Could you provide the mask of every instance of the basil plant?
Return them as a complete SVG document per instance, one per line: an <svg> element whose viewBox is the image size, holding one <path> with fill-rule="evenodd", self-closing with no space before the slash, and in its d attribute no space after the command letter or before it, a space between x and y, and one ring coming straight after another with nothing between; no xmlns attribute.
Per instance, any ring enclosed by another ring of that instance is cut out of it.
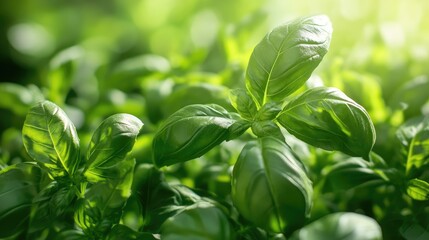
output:
<svg viewBox="0 0 429 240"><path fill-rule="evenodd" d="M275 28L264 37L255 47L248 64L245 79L245 87L231 90L230 99L235 112L228 111L224 107L214 104L193 104L182 108L168 117L162 124L153 139L153 160L157 168L181 163L200 157L223 142L238 138L247 131L254 137L243 148L234 166L232 173L231 188L232 202L242 218L271 233L281 233L289 235L295 230L303 226L310 215L313 202L313 187L305 166L289 146L284 137L286 131L306 143L322 149L340 151L353 157L359 157L368 160L372 148L375 142L375 129L366 110L338 89L329 87L317 87L298 92L305 84L328 51L332 33L332 27L329 18L324 15L298 19Z"/></svg>

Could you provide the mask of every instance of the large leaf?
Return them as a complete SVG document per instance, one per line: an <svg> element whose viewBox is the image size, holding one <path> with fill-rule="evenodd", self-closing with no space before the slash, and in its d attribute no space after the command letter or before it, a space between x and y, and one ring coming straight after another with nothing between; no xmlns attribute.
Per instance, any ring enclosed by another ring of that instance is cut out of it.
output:
<svg viewBox="0 0 429 240"><path fill-rule="evenodd" d="M279 115L277 119L281 125L297 138L311 145L328 150L338 150L343 152L352 156L358 156L367 159L370 152L375 142L375 130L371 120L366 110L336 88L319 87L308 90L301 95L290 102L288 104Z"/></svg>
<svg viewBox="0 0 429 240"><path fill-rule="evenodd" d="M91 140L87 154L87 160L85 171L85 175L89 181L96 182L105 180L111 178L117 178L123 170L121 165L126 156L132 149L143 124L139 119L134 116L127 114L115 114L104 120L94 133Z"/></svg>
<svg viewBox="0 0 429 240"><path fill-rule="evenodd" d="M291 236L290 240L305 240L309 239L328 240L383 240L380 225L373 219L364 215L353 213L345 213L341 212L330 214L319 219L297 231Z"/></svg>
<svg viewBox="0 0 429 240"><path fill-rule="evenodd" d="M226 110L220 106L215 104L209 105L194 104L183 108L171 115L164 123L156 134L153 141L154 163L160 167L190 160L201 156L208 151L228 138L229 133L228 128L235 122Z"/></svg>
<svg viewBox="0 0 429 240"><path fill-rule="evenodd" d="M246 87L261 107L270 99L280 101L298 89L307 81L326 53L329 47L332 31L332 27L328 17L322 15L307 18L299 19L276 28L266 35L264 39L256 46L250 58L247 70Z"/></svg>
<svg viewBox="0 0 429 240"><path fill-rule="evenodd" d="M161 238L167 240L185 239L212 240L231 240L235 239L233 229L226 215L220 209L209 203L204 202L200 202L188 207L176 215L171 217L165 221L161 227Z"/></svg>
<svg viewBox="0 0 429 240"><path fill-rule="evenodd" d="M285 143L273 137L265 137L248 143L242 151L234 167L232 177L232 197L234 205L243 216L257 226L273 232L289 232L301 226L305 220L309 216L312 204L312 184L304 171L300 162Z"/></svg>
<svg viewBox="0 0 429 240"><path fill-rule="evenodd" d="M25 120L22 132L24 145L29 155L43 168L48 171L50 177L57 177L69 175L73 175L79 166L80 159L79 152L79 139L77 135L75 127L71 121L60 107L49 101L44 101L39 103L30 109Z"/></svg>

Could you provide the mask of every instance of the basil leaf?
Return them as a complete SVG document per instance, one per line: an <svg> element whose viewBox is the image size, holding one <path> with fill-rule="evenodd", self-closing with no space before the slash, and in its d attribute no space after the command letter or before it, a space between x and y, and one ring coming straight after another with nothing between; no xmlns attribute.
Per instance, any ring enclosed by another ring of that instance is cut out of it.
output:
<svg viewBox="0 0 429 240"><path fill-rule="evenodd" d="M160 238L155 235L151 233L141 232L137 232L130 228L124 225L120 224L118 224L113 227L110 231L106 239L107 240L120 240L124 239L131 240L136 240L140 239L149 240L159 240Z"/></svg>
<svg viewBox="0 0 429 240"><path fill-rule="evenodd" d="M312 204L312 195L313 191L311 182L302 168L300 162L285 143L273 137L265 137L248 143L243 149L234 167L232 175L232 199L235 206L242 215L257 226L266 230L274 232L289 232L301 226L305 220L309 216Z"/></svg>
<svg viewBox="0 0 429 240"><path fill-rule="evenodd" d="M373 219L364 215L348 212L340 212L327 215L317 220L297 231L291 236L290 240L304 240L308 239L329 240L341 240L345 239L350 240L383 240L381 228L377 222Z"/></svg>
<svg viewBox="0 0 429 240"><path fill-rule="evenodd" d="M407 160L406 167L406 172L407 176L414 175L416 174L416 170L420 169L429 162L429 117L418 117L409 120L406 122L397 130L396 134L398 138L406 149L405 151Z"/></svg>
<svg viewBox="0 0 429 240"><path fill-rule="evenodd" d="M235 89L231 91L229 96L232 106L235 108L242 118L249 120L253 120L257 112L257 108L256 105L251 96L249 96L246 90L242 89Z"/></svg>
<svg viewBox="0 0 429 240"><path fill-rule="evenodd" d="M373 184L381 184L385 182L371 167L370 163L361 158L349 158L336 164L332 166L329 166L323 169L324 181L324 191L327 192L331 191L332 192L345 191L359 187L366 186Z"/></svg>
<svg viewBox="0 0 429 240"><path fill-rule="evenodd" d="M70 175L74 175L79 165L80 160L79 147L79 139L77 135L75 127L62 109L53 103L48 101L43 101L32 107L29 111L25 120L22 132L24 145L29 155L43 168L48 171L49 175L54 178Z"/></svg>
<svg viewBox="0 0 429 240"><path fill-rule="evenodd" d="M154 159L155 164L160 167L190 160L201 156L228 138L229 132L228 128L235 122L226 110L220 106L215 104L207 105L196 104L184 107L170 116L164 123L154 137L153 143Z"/></svg>
<svg viewBox="0 0 429 240"><path fill-rule="evenodd" d="M281 131L281 130L277 124L271 121L265 120L267 121L259 121L253 122L251 127L252 131L255 135L259 137L272 136L284 141L285 139Z"/></svg>
<svg viewBox="0 0 429 240"><path fill-rule="evenodd" d="M74 213L74 217L75 221L84 232L90 236L97 236L97 234L106 234L114 225L119 223L124 206L131 193L134 172L135 160L130 158L120 161L118 174L114 178L110 177L104 181L97 182L89 187L84 196L77 205L77 209Z"/></svg>
<svg viewBox="0 0 429 240"><path fill-rule="evenodd" d="M40 178L41 173L39 168L32 164L22 163L23 164L13 165L0 171L0 238L5 239L14 238L13 236L28 229L28 225L32 206L33 199L37 192L37 184Z"/></svg>
<svg viewBox="0 0 429 240"><path fill-rule="evenodd" d="M429 183L427 182L416 178L416 179L409 180L407 184L407 188L406 190L408 195L415 200L422 201L429 200Z"/></svg>
<svg viewBox="0 0 429 240"><path fill-rule="evenodd" d="M165 221L161 227L161 237L163 240L186 239L217 240L231 240L235 239L233 229L226 215L218 208L210 203L203 202L199 202L188 207L176 215L171 217Z"/></svg>
<svg viewBox="0 0 429 240"><path fill-rule="evenodd" d="M339 90L334 88L319 87L308 90L301 95L290 102L288 104L279 115L277 119L279 123L297 138L311 145L328 150L338 150L350 155L362 157L368 159L369 154L375 142L375 130L371 120L365 109L356 103Z"/></svg>
<svg viewBox="0 0 429 240"><path fill-rule="evenodd" d="M128 114L116 114L106 118L95 131L92 137L87 154L87 158L88 160L86 164L85 175L89 181L94 182L102 181L111 178L117 178L123 169L120 167L121 163L132 149L143 124L138 118Z"/></svg>
<svg viewBox="0 0 429 240"><path fill-rule="evenodd" d="M246 76L246 86L248 90L260 106L264 105L268 100L281 101L299 88L306 82L327 52L329 47L332 31L332 27L330 21L327 16L322 15L307 18L299 19L274 29L269 33L265 37L255 48L249 60Z"/></svg>
<svg viewBox="0 0 429 240"><path fill-rule="evenodd" d="M261 107L256 115L256 119L260 121L271 120L275 119L278 114L282 109L280 104L276 102L268 102Z"/></svg>

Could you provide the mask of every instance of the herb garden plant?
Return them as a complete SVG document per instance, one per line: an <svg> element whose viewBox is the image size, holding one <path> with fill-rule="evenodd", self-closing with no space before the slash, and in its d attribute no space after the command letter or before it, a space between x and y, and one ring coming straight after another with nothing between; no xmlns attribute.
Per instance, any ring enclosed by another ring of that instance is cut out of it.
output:
<svg viewBox="0 0 429 240"><path fill-rule="evenodd" d="M381 223L389 222L390 210L395 217L405 212L420 213L398 224L400 234L407 239L425 239L429 234L422 226L426 209L422 202L429 199L429 185L426 180L429 151L429 117L416 117L402 124L394 134L398 141L401 166L393 165L372 151L376 140L375 128L367 111L339 89L325 86L309 87L306 83L327 52L331 42L332 26L326 15L297 19L273 29L255 47L250 57L245 74L244 86L229 90L229 108L224 104L208 103L189 104L176 111L145 132L142 121L138 117L124 113L116 114L104 119L91 135L88 146L82 146L74 124L58 105L48 100L40 101L29 109L22 130L22 142L30 161L10 165L0 170L0 239L205 239L209 240L246 239L383 239ZM343 211L347 206L367 201L361 191L375 191L367 196L375 196L369 208L359 212ZM197 164L210 158L210 164L193 172L186 167ZM195 179L195 184L184 184L188 175ZM152 162L140 160L142 153ZM342 198L357 196L345 203ZM227 151L229 143L236 151ZM148 138L150 144L144 148Z"/></svg>

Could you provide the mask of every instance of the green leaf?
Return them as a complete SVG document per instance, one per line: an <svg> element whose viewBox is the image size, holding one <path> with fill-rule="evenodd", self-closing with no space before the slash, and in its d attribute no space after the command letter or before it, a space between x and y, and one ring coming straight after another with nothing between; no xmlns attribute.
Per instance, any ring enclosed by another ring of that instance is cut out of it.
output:
<svg viewBox="0 0 429 240"><path fill-rule="evenodd" d="M429 200L429 183L427 182L416 178L416 179L409 180L407 184L407 188L406 191L408 195L409 196L415 200L422 201L424 201Z"/></svg>
<svg viewBox="0 0 429 240"><path fill-rule="evenodd" d="M235 108L242 118L249 120L253 120L257 112L257 108L256 105L251 96L249 96L246 90L240 89L235 89L230 91L230 95L229 96L232 106Z"/></svg>
<svg viewBox="0 0 429 240"><path fill-rule="evenodd" d="M184 107L170 116L164 123L156 134L153 141L154 163L160 167L190 160L201 156L228 138L229 132L228 128L235 122L226 110L220 106L216 105L206 105L196 104Z"/></svg>
<svg viewBox="0 0 429 240"><path fill-rule="evenodd" d="M75 174L80 162L79 145L79 139L77 135L75 127L63 110L53 103L48 101L44 101L39 103L30 109L25 120L22 132L24 145L29 155L43 168L48 171L49 175L53 177L71 176Z"/></svg>
<svg viewBox="0 0 429 240"><path fill-rule="evenodd" d="M253 122L251 127L253 132L256 136L261 137L270 136L275 137L283 141L285 139L278 125L271 121L267 120L265 121L259 121Z"/></svg>
<svg viewBox="0 0 429 240"><path fill-rule="evenodd" d="M95 131L92 137L87 154L87 160L85 171L85 175L89 181L94 182L103 181L110 178L117 178L123 170L120 163L125 159L127 155L132 149L143 124L139 119L134 116L127 114L116 114L106 118Z"/></svg>
<svg viewBox="0 0 429 240"><path fill-rule="evenodd" d="M126 159L121 161L119 167L117 176L108 178L103 181L97 182L89 187L85 194L83 199L80 199L77 209L74 214L74 218L76 223L84 232L90 236L94 236L98 238L105 235L115 224L119 224L123 208L131 194L132 185L134 174L135 159Z"/></svg>
<svg viewBox="0 0 429 240"><path fill-rule="evenodd" d="M415 170L421 169L424 165L428 164L429 158L429 117L424 118L420 117L411 119L402 125L398 130L396 134L398 138L406 149L407 158L406 169L406 173L408 176L413 175Z"/></svg>
<svg viewBox="0 0 429 240"><path fill-rule="evenodd" d="M13 83L7 82L2 82L0 85L0 95L2 99L0 102L0 108L8 109L12 112L18 115L25 115L28 111L30 107L39 101L43 100L43 96L39 89L33 85L28 86L30 87L25 87L21 85Z"/></svg>
<svg viewBox="0 0 429 240"><path fill-rule="evenodd" d="M140 239L149 240L154 240L161 239L155 235L151 233L141 232L137 232L131 229L124 225L118 224L113 227L110 231L106 239L109 240L121 240L125 239L130 240L136 240Z"/></svg>
<svg viewBox="0 0 429 240"><path fill-rule="evenodd" d="M8 238L28 229L28 226L33 199L36 194L38 181L41 174L39 168L33 164L23 163L24 164L13 165L0 171L0 238Z"/></svg>
<svg viewBox="0 0 429 240"><path fill-rule="evenodd" d="M200 202L188 207L176 215L171 217L165 221L161 227L161 238L166 240L185 239L214 240L231 240L235 239L234 235L234 230L227 217L220 209L209 203L204 202Z"/></svg>
<svg viewBox="0 0 429 240"><path fill-rule="evenodd" d="M325 216L309 224L297 231L291 236L290 240L305 240L309 239L328 240L382 240L382 232L378 223L373 219L364 215L354 213L341 212L337 213L333 213Z"/></svg>
<svg viewBox="0 0 429 240"><path fill-rule="evenodd" d="M369 154L375 142L375 130L371 120L365 109L356 103L339 90L334 88L319 87L308 90L290 102L288 104L279 115L277 119L279 123L297 138L311 145L328 150L338 150L353 156L363 157L365 159L369 159Z"/></svg>
<svg viewBox="0 0 429 240"><path fill-rule="evenodd" d="M320 15L296 20L276 28L266 35L264 39L256 46L250 58L247 70L246 86L248 90L260 106L264 105L268 100L281 101L299 88L306 82L327 52L329 47L332 31L332 27L330 21L327 16Z"/></svg>
<svg viewBox="0 0 429 240"><path fill-rule="evenodd" d="M216 104L221 106L229 111L234 110L228 101L228 88L221 85L216 85L205 83L195 83L193 84L178 84L174 86L173 92L164 99L161 106L162 113L166 116L169 116L180 109L186 106L194 104Z"/></svg>
<svg viewBox="0 0 429 240"><path fill-rule="evenodd" d="M332 166L329 166L323 169L324 185L324 191L333 191L331 192L345 191L356 188L361 186L365 186L371 184L377 184L382 183L385 181L371 168L371 164L361 158L349 158L336 164Z"/></svg>
<svg viewBox="0 0 429 240"><path fill-rule="evenodd" d="M401 226L399 231L404 239L409 240L425 240L429 239L429 231L421 226L420 224L416 223L408 222L410 223L405 223Z"/></svg>
<svg viewBox="0 0 429 240"><path fill-rule="evenodd" d="M271 120L275 119L276 117L282 109L281 108L281 104L280 104L276 102L268 102L261 107L256 115L256 120L260 121Z"/></svg>
<svg viewBox="0 0 429 240"><path fill-rule="evenodd" d="M243 134L247 131L247 129L251 127L252 123L246 120L238 120L232 124L229 128L229 134L226 140L228 141L233 139L237 138Z"/></svg>
<svg viewBox="0 0 429 240"><path fill-rule="evenodd" d="M232 199L235 206L242 215L257 226L266 230L274 232L289 232L301 226L309 216L312 204L312 195L313 191L311 182L302 168L300 162L285 143L275 138L269 137L265 137L254 141L249 142L242 151L234 167L232 175Z"/></svg>

